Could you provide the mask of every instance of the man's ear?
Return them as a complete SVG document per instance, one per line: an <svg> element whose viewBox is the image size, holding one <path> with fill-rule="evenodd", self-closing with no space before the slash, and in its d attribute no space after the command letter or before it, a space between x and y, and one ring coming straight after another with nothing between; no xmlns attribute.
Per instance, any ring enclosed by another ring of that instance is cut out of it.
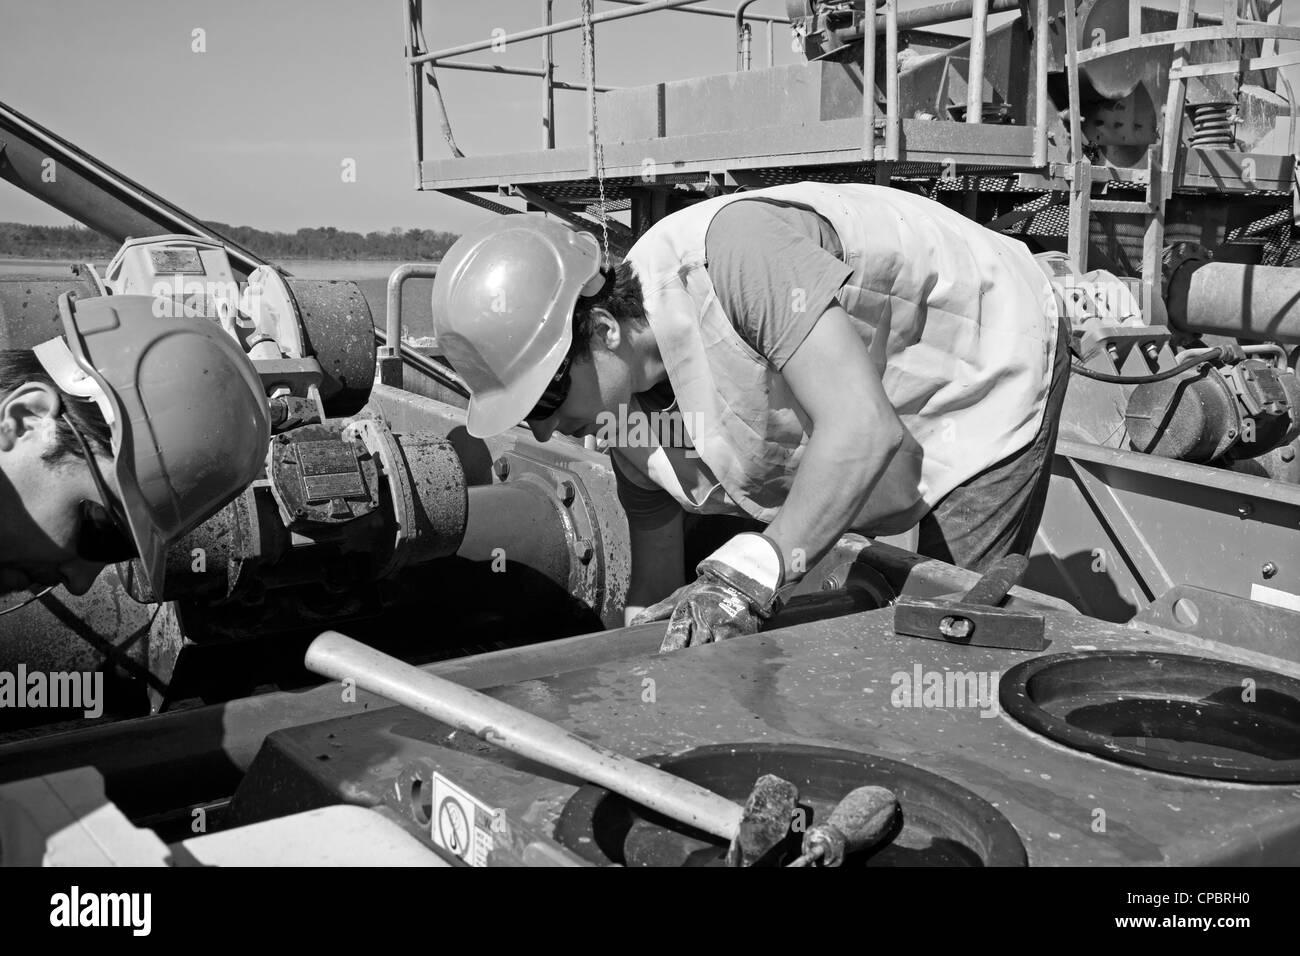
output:
<svg viewBox="0 0 1300 956"><path fill-rule="evenodd" d="M601 308L594 308L591 313L593 325L592 332L592 339L600 344L608 351L616 351L621 343L622 339L622 331L620 323L610 312Z"/></svg>
<svg viewBox="0 0 1300 956"><path fill-rule="evenodd" d="M53 443L55 431L54 424L62 411L60 394L52 386L38 382L29 382L21 385L0 400L0 451L11 451L18 441L28 437Z"/></svg>

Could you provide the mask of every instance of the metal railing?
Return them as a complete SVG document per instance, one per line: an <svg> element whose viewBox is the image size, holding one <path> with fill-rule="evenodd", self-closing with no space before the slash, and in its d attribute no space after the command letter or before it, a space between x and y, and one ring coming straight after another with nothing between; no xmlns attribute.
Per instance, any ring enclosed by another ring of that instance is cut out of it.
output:
<svg viewBox="0 0 1300 956"><path fill-rule="evenodd" d="M703 0L607 0L626 8L553 23L553 0L542 0L544 25L510 34L499 33L491 37L429 52L423 37L423 0L405 0L406 49L405 58L411 95L410 119L415 142L416 186L420 186L419 166L423 161L423 75L432 90L442 132L454 156L464 156L456 144L438 83L435 68L542 78L543 148L554 149L554 91L586 91L594 114L595 94L619 88L595 83L593 63L584 86L555 79L552 38L555 34L583 29L594 59L596 24L666 11L732 18L738 26L738 57L743 35L745 68L748 68L748 20L766 23L769 30L768 57L770 66L774 60L773 25L791 22L786 18L744 12L754 0L743 0L736 11L693 6ZM455 58L489 49L500 51L508 45L535 39L545 40L542 67L533 68L464 61ZM595 141L590 143L590 166L594 169L597 161Z"/></svg>
<svg viewBox="0 0 1300 956"><path fill-rule="evenodd" d="M900 13L897 0L883 0L883 13L864 19L863 105L863 158L869 161L897 162L901 157L901 118L899 110L899 33L903 31L968 19L973 23L967 83L965 123L975 125L982 124L985 57L989 14L1020 10L1020 0L953 0ZM1037 106L1033 161L1035 166L1045 165L1047 160L1047 43L1036 42L1035 90ZM876 95L875 83L877 38L882 28L885 36L885 106L883 151L878 152L875 141ZM1035 36L1045 37L1048 23L1047 0L1037 0Z"/></svg>
<svg viewBox="0 0 1300 956"><path fill-rule="evenodd" d="M863 17L863 77L882 75L884 89L883 142L877 144L877 87L873 80L862 83L862 159L889 163L903 160L899 54L900 33L964 19L971 23L964 124L982 124L989 16L1014 11L1033 18L1034 53L1031 167L1068 181L1072 200L1070 239L1071 256L1082 262L1086 241L1091 167L1083 153L1079 69L1089 63L1140 50L1174 46L1175 57L1165 114L1173 135L1161 130L1155 176L1161 180L1160 202L1171 189L1186 78L1221 73L1240 73L1300 64L1300 52L1276 53L1212 63L1188 63L1190 44L1212 39L1262 39L1272 43L1300 39L1300 29L1257 20L1259 0L1222 0L1222 20L1202 14L1195 18L1215 25L1193 27L1193 0L1180 0L1176 30L1141 33L1141 0L1129 0L1129 37L1080 48L1076 4L1064 3L1064 67L1068 96L1069 158L1063 169L1048 169L1050 27L1049 0L950 0L902 12L896 0L867 0L876 15ZM418 189L422 158L422 72L434 93L445 136L455 156L463 155L455 145L437 84L434 66L542 78L543 148L554 148L554 90L586 91L590 117L595 115L596 93L616 88L594 83L594 66L588 70L585 86L556 79L550 38L561 32L584 30L594 58L595 25L668 10L732 19L736 29L738 70L749 68L748 22L791 24L786 18L748 13L754 0L741 0L735 10L697 6L702 0L608 0L622 8L552 23L553 0L541 0L545 25L429 52L422 37L423 0L406 0L408 40L406 62L412 87L412 120L416 151ZM453 60L467 54L535 39L545 40L541 68L513 67ZM589 174L596 176L599 158L594 129L588 128ZM879 65L878 40L883 30L884 63Z"/></svg>

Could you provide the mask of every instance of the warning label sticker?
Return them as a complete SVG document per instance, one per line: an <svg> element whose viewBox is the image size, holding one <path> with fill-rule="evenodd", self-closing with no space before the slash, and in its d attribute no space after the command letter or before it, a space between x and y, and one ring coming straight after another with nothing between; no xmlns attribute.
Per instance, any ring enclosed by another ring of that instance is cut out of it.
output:
<svg viewBox="0 0 1300 956"><path fill-rule="evenodd" d="M433 792L431 834L434 843L472 866L486 867L488 854L494 848L493 823L495 810L441 774L435 772L432 776Z"/></svg>

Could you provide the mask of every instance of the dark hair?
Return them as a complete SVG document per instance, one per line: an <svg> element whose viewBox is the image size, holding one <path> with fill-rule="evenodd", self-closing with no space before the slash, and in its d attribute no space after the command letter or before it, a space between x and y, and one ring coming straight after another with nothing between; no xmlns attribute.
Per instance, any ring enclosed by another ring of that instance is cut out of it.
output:
<svg viewBox="0 0 1300 956"><path fill-rule="evenodd" d="M64 412L97 453L111 456L111 430L97 405L91 400L66 394L55 383L40 363L33 351L28 349L0 349L0 397L6 396L23 384L40 383L55 389L59 394ZM56 462L69 457L83 458L81 446L72 430L63 419L59 418L56 423L56 445L43 456L45 461Z"/></svg>
<svg viewBox="0 0 1300 956"><path fill-rule="evenodd" d="M646 324L643 294L641 284L630 262L624 260L612 269L601 270L606 279L604 287L593 296L578 298L573 317L573 336L569 354L571 358L587 357L591 351L590 343L594 325L592 310L598 308L606 310L621 323L626 322L639 326Z"/></svg>

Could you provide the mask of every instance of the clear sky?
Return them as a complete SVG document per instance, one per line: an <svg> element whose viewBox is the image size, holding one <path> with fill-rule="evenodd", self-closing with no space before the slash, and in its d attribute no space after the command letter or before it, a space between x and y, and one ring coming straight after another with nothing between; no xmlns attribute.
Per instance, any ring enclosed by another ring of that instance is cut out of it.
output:
<svg viewBox="0 0 1300 956"><path fill-rule="evenodd" d="M0 0L0 99L201 218L274 230L330 225L363 232L400 226L459 231L489 215L458 201L413 190L401 0ZM620 87L733 70L734 37L729 19L662 11L597 27L598 81ZM540 80L441 70L439 75L459 146L469 155L537 148L540 144ZM544 0L426 0L425 34L431 47L445 47L541 25ZM68 218L0 181L0 220L64 225ZM584 142L583 94L557 92L557 140L563 146ZM582 69L578 31L555 37L556 77L578 83ZM543 41L534 40L466 58L528 66L540 66ZM776 27L776 63L795 62L786 28ZM553 0L556 21L578 16L580 0ZM767 64L766 27L755 30L754 65ZM758 0L749 11L785 16L784 0ZM342 182L343 160L356 160L356 182ZM435 129L429 155L448 155ZM735 0L703 0L703 6L733 9ZM194 52L193 31L202 30L206 52ZM607 0L596 0L597 12L619 8ZM931 1L901 0L904 10Z"/></svg>
<svg viewBox="0 0 1300 956"><path fill-rule="evenodd" d="M402 0L0 0L0 99L201 218L280 231L327 224L363 232L395 226L461 230L488 214L453 199L414 191L403 48ZM664 11L597 27L598 80L619 87L734 69L733 26L725 19ZM469 155L540 147L540 80L441 70L439 75L458 144ZM514 33L543 23L543 0L426 0L425 35L431 47L445 47L490 37L495 27ZM64 224L68 218L0 181L0 221ZM557 92L557 137L561 145L585 142L581 93ZM555 37L556 77L579 83L582 65L577 31ZM540 39L465 58L536 67L543 57ZM554 0L556 21L579 16L579 0ZM786 28L777 27L777 62L794 62ZM758 0L750 11L784 16L784 0ZM756 33L755 64L766 65L765 28ZM357 182L342 183L341 163L356 159ZM206 53L192 52L194 29L205 30ZM448 155L435 127L429 155ZM732 8L732 0L705 0L705 6ZM618 6L597 0L598 13Z"/></svg>

